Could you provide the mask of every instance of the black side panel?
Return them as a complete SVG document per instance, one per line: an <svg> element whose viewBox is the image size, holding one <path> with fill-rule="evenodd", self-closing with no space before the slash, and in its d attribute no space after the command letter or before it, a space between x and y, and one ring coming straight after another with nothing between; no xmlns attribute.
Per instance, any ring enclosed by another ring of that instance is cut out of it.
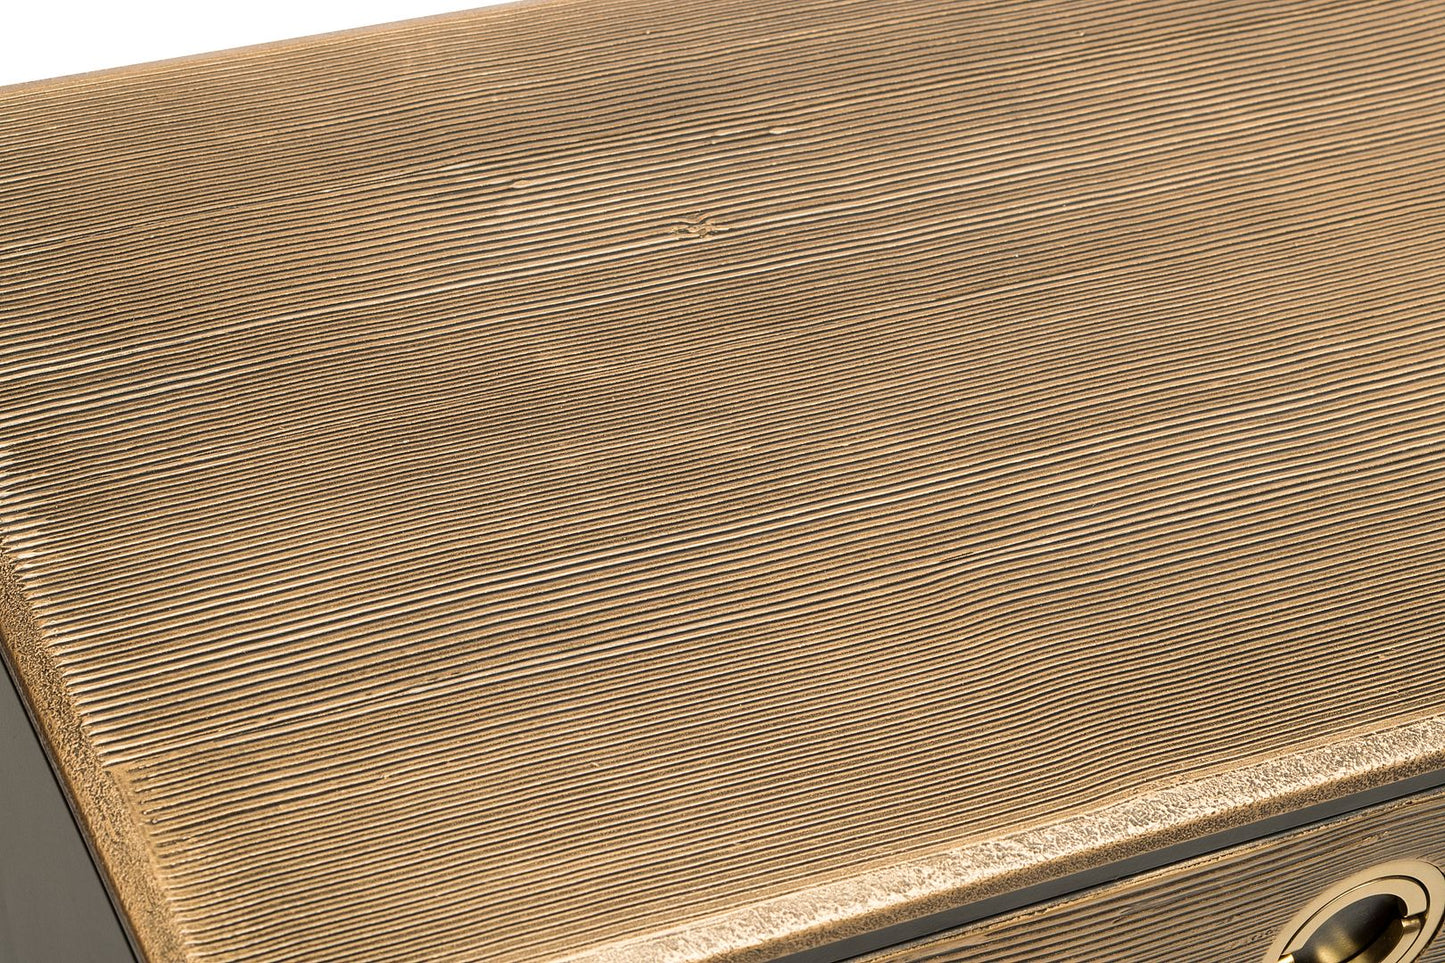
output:
<svg viewBox="0 0 1445 963"><path fill-rule="evenodd" d="M123 929L8 672L0 666L0 963L135 963Z"/></svg>

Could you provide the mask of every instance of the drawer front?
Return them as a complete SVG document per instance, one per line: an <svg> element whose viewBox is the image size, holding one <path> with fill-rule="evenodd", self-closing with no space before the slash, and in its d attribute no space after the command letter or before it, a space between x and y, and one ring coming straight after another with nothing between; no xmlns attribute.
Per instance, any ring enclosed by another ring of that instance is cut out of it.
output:
<svg viewBox="0 0 1445 963"><path fill-rule="evenodd" d="M1343 879L1394 860L1423 860L1445 867L1445 790L1410 797L1086 891L1078 895L973 924L864 958L870 963L923 963L1085 961L1092 963L1143 963L1156 960L1192 963L1264 963L1275 940L1302 909ZM1445 939L1436 938L1420 960L1445 961Z"/></svg>

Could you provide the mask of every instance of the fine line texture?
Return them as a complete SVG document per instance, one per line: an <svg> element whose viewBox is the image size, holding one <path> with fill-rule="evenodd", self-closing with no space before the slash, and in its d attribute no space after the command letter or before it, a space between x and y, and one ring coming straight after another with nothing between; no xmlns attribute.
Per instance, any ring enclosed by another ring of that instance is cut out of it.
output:
<svg viewBox="0 0 1445 963"><path fill-rule="evenodd" d="M0 621L11 661L143 949L155 961L551 960L586 953L755 959L781 944L771 929L717 939L702 924L1105 811L1114 805L1353 738L1366 745L1444 712L1445 330L1441 324L1445 22L1438 3L547 0L0 91ZM792 929L822 941L841 907L809 900ZM1259 786L1236 811L1299 787Z"/></svg>

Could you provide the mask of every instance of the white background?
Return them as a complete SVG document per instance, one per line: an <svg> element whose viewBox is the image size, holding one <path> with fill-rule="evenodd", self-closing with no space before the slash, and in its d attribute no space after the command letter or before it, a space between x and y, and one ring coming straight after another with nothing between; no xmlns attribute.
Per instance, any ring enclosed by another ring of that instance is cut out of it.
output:
<svg viewBox="0 0 1445 963"><path fill-rule="evenodd" d="M0 0L0 85L47 78L349 28L492 5L503 0L248 0L16 0Z"/></svg>

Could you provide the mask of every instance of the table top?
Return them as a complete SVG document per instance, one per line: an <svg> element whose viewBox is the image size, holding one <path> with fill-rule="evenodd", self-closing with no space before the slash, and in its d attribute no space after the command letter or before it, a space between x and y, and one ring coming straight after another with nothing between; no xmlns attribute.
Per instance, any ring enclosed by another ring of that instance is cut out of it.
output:
<svg viewBox="0 0 1445 963"><path fill-rule="evenodd" d="M1441 151L1445 26L1432 3L764 1L548 0L0 91L0 619L6 650L140 947L154 960L744 960L773 958L1441 764L1445 525L1445 214Z"/></svg>

